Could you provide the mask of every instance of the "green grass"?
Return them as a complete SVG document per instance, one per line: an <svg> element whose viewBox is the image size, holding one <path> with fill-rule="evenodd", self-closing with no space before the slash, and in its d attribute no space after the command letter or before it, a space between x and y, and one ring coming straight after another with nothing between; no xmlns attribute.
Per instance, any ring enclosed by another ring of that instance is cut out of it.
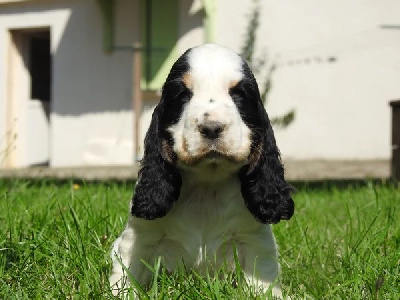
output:
<svg viewBox="0 0 400 300"><path fill-rule="evenodd" d="M74 187L73 182L2 180L0 186L0 299L112 299L108 286L108 276L110 269L109 252L111 244L125 226L133 183L121 184L89 183ZM280 248L282 271L282 286L285 294L294 299L400 299L400 214L396 206L400 201L400 191L393 185L367 182L342 186L331 184L313 185L299 185L295 196L296 208L295 216L291 220L274 226L274 231ZM239 276L227 272L221 277L211 275L203 279L194 273L177 272L171 276L165 275L163 271L155 267L156 283L142 298L159 299L263 299L266 295L258 295L240 282L236 288L232 283Z"/></svg>

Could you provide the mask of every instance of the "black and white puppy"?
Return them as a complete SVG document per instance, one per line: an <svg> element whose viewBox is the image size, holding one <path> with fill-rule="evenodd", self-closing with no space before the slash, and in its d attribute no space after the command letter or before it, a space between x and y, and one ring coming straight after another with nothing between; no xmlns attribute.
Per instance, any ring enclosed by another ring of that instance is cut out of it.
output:
<svg viewBox="0 0 400 300"><path fill-rule="evenodd" d="M145 151L131 207L131 215L125 229L114 244L112 252L113 265L110 283L115 293L130 284L120 262L127 267L138 282L145 285L150 283L151 273L142 260L152 265L157 258L161 256L163 266L171 271L183 264L200 272L206 270L210 263L217 268L223 264L235 266L233 249L236 249L242 269L249 283L267 289L271 286L274 295L282 296L277 278L279 271L276 243L269 224L289 219L294 213L294 204L291 198L292 187L284 180L284 171L269 119L262 102L256 81L246 62L238 55L229 49L213 44L206 44L188 50L175 62L163 87L161 99L153 114L151 124L145 139Z"/></svg>

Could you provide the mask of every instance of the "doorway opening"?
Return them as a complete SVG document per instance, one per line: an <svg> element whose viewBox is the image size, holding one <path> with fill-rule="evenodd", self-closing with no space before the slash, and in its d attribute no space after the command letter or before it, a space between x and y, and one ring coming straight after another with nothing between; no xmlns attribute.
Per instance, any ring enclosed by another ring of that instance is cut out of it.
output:
<svg viewBox="0 0 400 300"><path fill-rule="evenodd" d="M15 152L13 156L12 167L50 166L50 158L51 97L52 75L51 39L49 28L15 30L11 31L11 40L12 44L10 61L11 91L8 114L12 115L12 126L15 132L16 139L15 144Z"/></svg>

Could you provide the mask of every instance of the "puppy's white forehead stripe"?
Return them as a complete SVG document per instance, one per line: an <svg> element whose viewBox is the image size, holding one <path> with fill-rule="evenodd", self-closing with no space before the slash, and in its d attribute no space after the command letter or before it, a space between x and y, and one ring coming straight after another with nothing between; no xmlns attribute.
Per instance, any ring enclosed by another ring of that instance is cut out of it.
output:
<svg viewBox="0 0 400 300"><path fill-rule="evenodd" d="M230 85L234 82L240 81L243 77L242 68L242 61L241 57L231 50L227 48L212 44L208 44L193 48L189 54L188 58L191 76L196 83L209 84L215 83L221 85Z"/></svg>

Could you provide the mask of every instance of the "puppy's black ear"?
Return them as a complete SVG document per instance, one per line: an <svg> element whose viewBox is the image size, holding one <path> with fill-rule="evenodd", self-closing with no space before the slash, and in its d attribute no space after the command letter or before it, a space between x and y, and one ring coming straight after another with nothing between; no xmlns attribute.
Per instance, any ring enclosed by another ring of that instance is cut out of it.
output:
<svg viewBox="0 0 400 300"><path fill-rule="evenodd" d="M176 164L177 159L176 154L173 150L174 141L168 130L169 127L177 122L182 114L185 103L190 99L191 93L185 85L183 81L183 77L190 68L187 58L190 48L174 63L163 87L161 99L153 112L151 124L145 138L144 147L144 156L142 161L134 196L132 200L131 214L134 216L151 220L165 216L172 207L173 203L179 198L182 179Z"/></svg>
<svg viewBox="0 0 400 300"><path fill-rule="evenodd" d="M241 182L241 190L246 206L256 219L263 223L273 224L278 223L281 219L287 220L291 218L294 212L294 203L291 197L293 189L284 179L284 169L280 159L279 151L276 146L275 140L271 126L269 126L264 136L260 139L259 143L255 145L250 156L250 163L242 168L239 173L239 177Z"/></svg>
<svg viewBox="0 0 400 300"><path fill-rule="evenodd" d="M134 195L132 201L131 214L136 217L150 220L165 216L179 196L182 182L180 174L175 165L175 155L172 149L171 139L166 132L161 131L160 126L160 119L163 113L164 101L162 100L154 110L150 126L145 138L144 153Z"/></svg>
<svg viewBox="0 0 400 300"><path fill-rule="evenodd" d="M284 170L276 143L273 131L269 119L262 102L256 81L251 71L245 62L243 68L245 79L231 90L231 94L238 107L243 119L252 131L252 148L249 157L249 163L243 167L239 172L239 176L241 183L241 191L246 206L256 219L263 223L277 223L284 218L286 220L291 218L294 212L294 203L291 197L293 189L284 179Z"/></svg>

